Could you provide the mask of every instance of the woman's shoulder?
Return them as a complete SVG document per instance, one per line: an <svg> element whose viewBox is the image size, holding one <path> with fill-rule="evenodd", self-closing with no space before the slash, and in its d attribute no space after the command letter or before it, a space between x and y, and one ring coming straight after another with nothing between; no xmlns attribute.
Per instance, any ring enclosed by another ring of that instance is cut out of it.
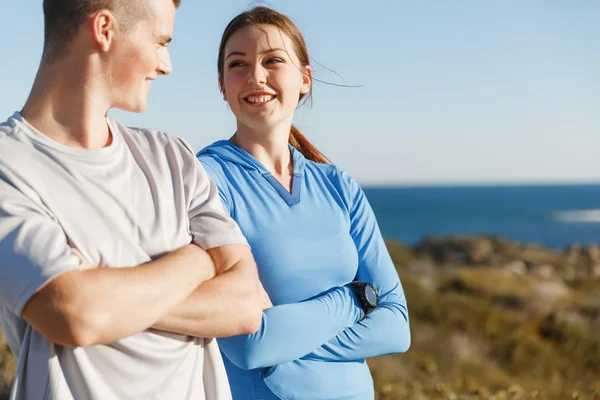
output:
<svg viewBox="0 0 600 400"><path fill-rule="evenodd" d="M335 164L331 163L326 164L318 163L312 161L306 160L306 168L310 169L316 174L328 179L334 183L338 187L345 190L355 188L358 184L346 171L339 166Z"/></svg>
<svg viewBox="0 0 600 400"><path fill-rule="evenodd" d="M206 172L218 186L220 191L224 190L227 186L227 181L225 171L224 161L218 152L210 150L215 148L215 146L219 146L219 142L214 143L205 147L196 153L196 157Z"/></svg>
<svg viewBox="0 0 600 400"><path fill-rule="evenodd" d="M206 146L200 150L196 153L196 157L201 161L210 160L217 160L221 158L221 149L228 145L228 141L224 140L219 140Z"/></svg>
<svg viewBox="0 0 600 400"><path fill-rule="evenodd" d="M223 173L223 169L225 164L226 164L226 160L221 153L222 148L227 145L227 141L223 140L219 140L205 147L196 153L196 157L206 168L207 166L217 173Z"/></svg>
<svg viewBox="0 0 600 400"><path fill-rule="evenodd" d="M358 182L354 179L343 169L339 166L334 164L323 164L307 161L306 168L312 171L310 175L314 178L325 182L325 185L318 185L321 187L328 187L329 192L342 199L347 209L350 210L355 206L362 196L362 190Z"/></svg>

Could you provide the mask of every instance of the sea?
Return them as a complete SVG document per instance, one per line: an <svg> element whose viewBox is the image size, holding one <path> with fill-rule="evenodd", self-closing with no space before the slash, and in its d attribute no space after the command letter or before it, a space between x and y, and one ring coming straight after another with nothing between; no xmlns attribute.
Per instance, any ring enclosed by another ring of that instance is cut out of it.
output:
<svg viewBox="0 0 600 400"><path fill-rule="evenodd" d="M535 243L562 250L571 244L600 244L600 185L562 185L558 186L497 186L389 187L362 187L373 209L383 236L398 239L412 246L427 236L472 235L499 236L524 242Z"/></svg>

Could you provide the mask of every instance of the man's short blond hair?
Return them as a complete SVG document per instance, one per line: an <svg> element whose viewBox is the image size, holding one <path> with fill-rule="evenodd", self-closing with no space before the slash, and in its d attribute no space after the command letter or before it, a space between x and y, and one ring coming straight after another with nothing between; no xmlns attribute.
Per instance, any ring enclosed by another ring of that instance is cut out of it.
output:
<svg viewBox="0 0 600 400"><path fill-rule="evenodd" d="M132 27L148 13L147 0L43 0L44 24L44 38L43 61L50 62L66 53L71 43L79 29L89 15L104 9L111 11L119 20L121 29L126 31ZM180 5L181 0L172 0L176 8Z"/></svg>

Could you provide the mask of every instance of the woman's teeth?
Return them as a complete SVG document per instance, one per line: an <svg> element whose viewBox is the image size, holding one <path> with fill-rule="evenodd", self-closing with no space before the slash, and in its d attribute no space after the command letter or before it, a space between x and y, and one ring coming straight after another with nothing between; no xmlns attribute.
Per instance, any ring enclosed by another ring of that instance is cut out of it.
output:
<svg viewBox="0 0 600 400"><path fill-rule="evenodd" d="M272 100L275 97L271 95L261 95L259 96L251 96L247 97L247 101L254 104L265 103Z"/></svg>

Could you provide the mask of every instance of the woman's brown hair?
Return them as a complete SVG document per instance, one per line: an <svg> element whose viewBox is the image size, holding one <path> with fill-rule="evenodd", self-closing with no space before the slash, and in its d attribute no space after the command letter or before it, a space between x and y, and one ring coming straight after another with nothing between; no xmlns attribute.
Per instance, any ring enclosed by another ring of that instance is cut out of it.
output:
<svg viewBox="0 0 600 400"><path fill-rule="evenodd" d="M299 67L303 68L310 65L310 61L306 44L302 34L296 25L286 16L267 7L259 6L238 15L230 21L223 33L219 49L218 60L218 72L221 79L224 75L224 55L225 47L229 39L234 33L243 28L259 25L271 25L276 27L290 38L294 44L296 54L301 64ZM305 158L318 163L328 164L329 160L306 139L294 125L292 125L289 137L289 143L304 155ZM305 94L300 94L299 102L307 95ZM312 86L308 95L312 97Z"/></svg>

